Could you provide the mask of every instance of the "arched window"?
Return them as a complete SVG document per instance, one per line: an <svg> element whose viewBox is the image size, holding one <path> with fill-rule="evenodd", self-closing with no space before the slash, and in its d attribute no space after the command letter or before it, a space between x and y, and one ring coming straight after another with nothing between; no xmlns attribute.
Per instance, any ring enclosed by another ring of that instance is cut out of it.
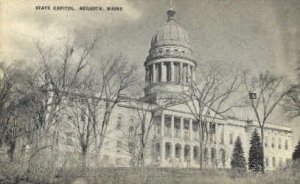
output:
<svg viewBox="0 0 300 184"><path fill-rule="evenodd" d="M215 148L211 148L211 159L212 163L215 162L216 158L216 149Z"/></svg>
<svg viewBox="0 0 300 184"><path fill-rule="evenodd" d="M221 149L219 150L220 160L222 164L223 169L225 166L226 159L225 156L226 158L225 151L224 149Z"/></svg>
<svg viewBox="0 0 300 184"><path fill-rule="evenodd" d="M168 143L168 141L165 145L165 157L166 159L170 158L171 154L171 143Z"/></svg>
<svg viewBox="0 0 300 184"><path fill-rule="evenodd" d="M190 150L191 152L190 147L189 145L185 145L184 150L184 159L185 161L190 160Z"/></svg>
<svg viewBox="0 0 300 184"><path fill-rule="evenodd" d="M199 148L196 146L194 146L193 153L194 160L198 160L199 158Z"/></svg>
<svg viewBox="0 0 300 184"><path fill-rule="evenodd" d="M176 144L175 147L175 156L176 158L180 158L181 154L181 145L180 144Z"/></svg>
<svg viewBox="0 0 300 184"><path fill-rule="evenodd" d="M117 120L117 130L120 130L122 126L122 117L120 115Z"/></svg>

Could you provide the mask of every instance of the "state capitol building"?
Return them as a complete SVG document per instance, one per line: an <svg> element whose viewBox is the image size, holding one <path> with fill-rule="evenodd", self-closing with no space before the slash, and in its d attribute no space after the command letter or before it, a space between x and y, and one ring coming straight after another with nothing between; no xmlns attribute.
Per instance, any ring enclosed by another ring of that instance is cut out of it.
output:
<svg viewBox="0 0 300 184"><path fill-rule="evenodd" d="M145 96L142 101L137 102L148 107L158 105L167 99L174 100L179 92L188 87L185 85L195 78L195 71L197 64L193 57L193 51L190 45L187 32L175 21L175 10L167 10L167 20L152 37L150 49L144 63L146 86L144 90ZM157 112L153 116L153 125L150 131L147 141L145 160L146 165L157 167L186 168L199 168L199 133L197 123L189 109L183 104L178 103L176 104ZM208 124L209 134L206 146L203 150L204 158L204 165L208 168L230 168L230 162L236 138L240 137L244 151L244 155L247 161L248 157L251 136L254 130L259 128L257 122L248 119L244 116L244 120L228 118L218 115L216 119ZM137 114L137 104L133 102L124 103L120 104L113 110L103 147L101 151L100 160L105 166L120 167L129 167L132 162L132 158L126 147L128 138L124 138L124 134L134 130L135 121L139 118ZM292 132L290 128L278 125L267 123L265 128L264 143L265 166L266 170L271 170L285 166L291 158L293 149L292 140Z"/></svg>

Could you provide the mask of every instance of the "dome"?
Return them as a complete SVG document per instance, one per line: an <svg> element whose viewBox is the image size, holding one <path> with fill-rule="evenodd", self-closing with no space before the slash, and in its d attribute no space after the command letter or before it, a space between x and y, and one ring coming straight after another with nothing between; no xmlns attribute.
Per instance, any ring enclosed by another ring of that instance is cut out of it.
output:
<svg viewBox="0 0 300 184"><path fill-rule="evenodd" d="M181 46L185 47L190 48L189 43L189 41L187 33L174 19L175 11L173 10L168 10L167 12L168 18L167 22L160 27L158 31L153 35L151 43L151 47L165 46L168 45L168 46L172 45Z"/></svg>

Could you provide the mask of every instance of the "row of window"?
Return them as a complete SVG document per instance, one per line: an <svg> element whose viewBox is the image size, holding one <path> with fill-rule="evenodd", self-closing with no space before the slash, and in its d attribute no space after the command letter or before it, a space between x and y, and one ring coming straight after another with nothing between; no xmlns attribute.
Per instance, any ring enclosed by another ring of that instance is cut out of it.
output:
<svg viewBox="0 0 300 184"><path fill-rule="evenodd" d="M233 134L231 134L233 133L229 134L229 143L232 144L233 144L234 138L233 139ZM281 138L278 138L278 149L282 149L282 142ZM286 151L287 149L288 151L289 147L288 141L286 138L285 143L284 147ZM275 139L273 136L271 143L271 147L274 148L275 148ZM268 147L268 137L265 137L265 141L264 146L267 147ZM222 133L223 135L223 132ZM222 138L221 139L222 141Z"/></svg>
<svg viewBox="0 0 300 184"><path fill-rule="evenodd" d="M121 130L123 127L123 120L122 116L118 116L116 128L117 130ZM134 120L132 119L130 119L129 123L130 127L129 125L129 131L133 131L134 127L133 128Z"/></svg>
<svg viewBox="0 0 300 184"><path fill-rule="evenodd" d="M276 157L272 157L272 163L270 163L269 158L268 156L265 156L265 166L268 167L278 167L276 166L281 167L285 166L284 165L284 160L281 156L278 160L278 166L277 163ZM285 160L285 165L288 165L289 161L289 160L287 157ZM271 164L273 165L270 165Z"/></svg>
<svg viewBox="0 0 300 184"><path fill-rule="evenodd" d="M150 53L155 56L158 55L173 53L184 53L182 54L186 53L190 54L193 52L186 50L188 51L182 50L180 48L180 50L176 48L175 49L169 48L160 48L157 50L155 50L155 52Z"/></svg>
<svg viewBox="0 0 300 184"><path fill-rule="evenodd" d="M272 137L271 142L271 148L275 148L276 147L275 144L275 139L276 138ZM282 139L280 138L278 138L278 149L282 149ZM285 140L284 149L286 150L290 149L289 148L288 140L287 139ZM265 140L264 146L266 147L270 146L268 144L268 138L266 135Z"/></svg>

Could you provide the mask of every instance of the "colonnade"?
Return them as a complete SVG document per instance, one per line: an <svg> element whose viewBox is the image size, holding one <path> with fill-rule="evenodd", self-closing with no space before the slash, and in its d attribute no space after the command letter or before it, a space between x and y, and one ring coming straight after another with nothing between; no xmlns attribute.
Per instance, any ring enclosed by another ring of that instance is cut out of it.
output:
<svg viewBox="0 0 300 184"><path fill-rule="evenodd" d="M191 65L186 63L169 61L163 61L165 62L161 62L150 64L146 67L146 80L148 83L161 82L190 82L193 78L194 80L194 66Z"/></svg>
<svg viewBox="0 0 300 184"><path fill-rule="evenodd" d="M161 120L157 120L156 124L157 134L160 134L161 137L167 137L180 139L189 140L199 140L199 135L198 126L194 120L192 119L187 118L179 117L172 115L161 114L160 119Z"/></svg>

